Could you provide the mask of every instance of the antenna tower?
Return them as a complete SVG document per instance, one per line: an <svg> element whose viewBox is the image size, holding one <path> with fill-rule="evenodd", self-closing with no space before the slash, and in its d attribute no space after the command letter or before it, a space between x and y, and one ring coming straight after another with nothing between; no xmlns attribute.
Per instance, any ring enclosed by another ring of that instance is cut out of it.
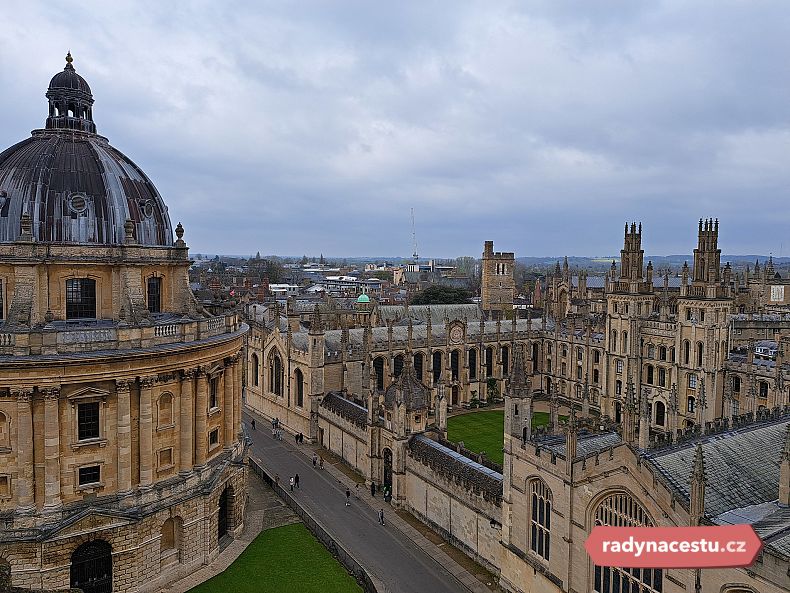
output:
<svg viewBox="0 0 790 593"><path fill-rule="evenodd" d="M411 220L412 232L413 252L412 256L416 264L419 258L418 253L416 234L415 228L414 215L414 211L411 207Z"/></svg>

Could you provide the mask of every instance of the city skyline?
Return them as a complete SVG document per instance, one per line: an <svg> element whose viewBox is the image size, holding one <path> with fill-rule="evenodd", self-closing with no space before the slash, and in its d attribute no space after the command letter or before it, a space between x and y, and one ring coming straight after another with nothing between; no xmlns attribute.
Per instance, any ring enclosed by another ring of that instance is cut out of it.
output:
<svg viewBox="0 0 790 593"><path fill-rule="evenodd" d="M419 251L438 255L476 254L485 237L526 255L610 252L610 238L624 220L645 220L648 250L658 253L683 253L693 244L694 220L715 215L721 220L723 250L734 253L780 253L789 175L785 156L790 145L790 84L777 76L790 45L785 35L788 17L781 2L762 2L759 9L738 3L575 3L561 7L549 2L493 7L484 3L411 5L390 14L363 3L312 7L246 6L233 13L204 2L175 10L152 3L72 6L18 2L8 7L6 34L1 42L5 107L0 117L0 141L9 146L43 125L46 107L40 84L71 49L76 69L93 82L97 131L128 152L152 176L195 252L214 250L229 253L328 251L347 258L371 244L390 254L411 254L410 208L414 207Z"/></svg>

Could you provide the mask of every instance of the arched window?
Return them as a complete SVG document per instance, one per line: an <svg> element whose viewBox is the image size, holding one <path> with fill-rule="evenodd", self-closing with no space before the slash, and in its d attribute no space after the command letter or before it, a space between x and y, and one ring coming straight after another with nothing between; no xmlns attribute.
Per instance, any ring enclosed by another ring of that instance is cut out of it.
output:
<svg viewBox="0 0 790 593"><path fill-rule="evenodd" d="M674 347L671 347L670 350L670 358L671 362L675 362L676 360L676 352Z"/></svg>
<svg viewBox="0 0 790 593"><path fill-rule="evenodd" d="M503 376L509 375L509 348L506 346L502 346L501 351L501 361Z"/></svg>
<svg viewBox="0 0 790 593"><path fill-rule="evenodd" d="M469 376L470 380L477 380L477 350L473 348L468 351L468 356Z"/></svg>
<svg viewBox="0 0 790 593"><path fill-rule="evenodd" d="M646 368L646 382L651 385L654 383L654 367L651 365L647 365Z"/></svg>
<svg viewBox="0 0 790 593"><path fill-rule="evenodd" d="M450 355L451 380L456 382L459 378L460 361L459 360L460 356L458 350L453 350Z"/></svg>
<svg viewBox="0 0 790 593"><path fill-rule="evenodd" d="M599 383L599 370L597 369L593 369L593 374L592 372L593 379L593 383L595 383L595 384Z"/></svg>
<svg viewBox="0 0 790 593"><path fill-rule="evenodd" d="M373 368L375 373L376 379L376 390L384 390L384 359L381 357L376 357L373 362Z"/></svg>
<svg viewBox="0 0 790 593"><path fill-rule="evenodd" d="M279 396L283 396L284 374L284 369L282 361L278 353L274 352L271 358L269 388L271 392Z"/></svg>
<svg viewBox="0 0 790 593"><path fill-rule="evenodd" d="M733 392L738 393L740 392L741 388L741 381L740 377L736 376L732 376L732 386Z"/></svg>
<svg viewBox="0 0 790 593"><path fill-rule="evenodd" d="M661 569L644 569L634 568L626 569L614 567L600 567L594 564L594 592L599 593L610 593L624 591L631 591L641 593L661 593L663 589L663 574ZM594 524L615 527L653 527L653 522L642 506L627 493L617 493L608 496L601 501L594 512Z"/></svg>
<svg viewBox="0 0 790 593"><path fill-rule="evenodd" d="M538 343L532 343L532 350L531 359L534 370L538 368L539 352L539 347Z"/></svg>
<svg viewBox="0 0 790 593"><path fill-rule="evenodd" d="M665 426L665 407L664 403L660 401L656 401L655 404L655 413L654 411L655 424L659 426Z"/></svg>
<svg viewBox="0 0 790 593"><path fill-rule="evenodd" d="M75 278L66 280L66 319L96 319L96 281L89 278Z"/></svg>
<svg viewBox="0 0 790 593"><path fill-rule="evenodd" d="M685 364L689 364L690 358L690 343L688 340L684 340L682 345L683 351L683 363Z"/></svg>
<svg viewBox="0 0 790 593"><path fill-rule="evenodd" d="M251 372L252 376L253 386L259 386L259 360L257 354L253 353L251 357Z"/></svg>
<svg viewBox="0 0 790 593"><path fill-rule="evenodd" d="M600 363L600 351L598 350L594 350L593 353L593 362L596 364Z"/></svg>
<svg viewBox="0 0 790 593"><path fill-rule="evenodd" d="M394 377L399 377L402 372L404 364L404 360L403 355L399 354L395 356L393 364L393 369Z"/></svg>
<svg viewBox="0 0 790 593"><path fill-rule="evenodd" d="M486 357L485 363L486 367L486 377L493 377L493 361L494 357L493 352L493 347L487 347L485 351Z"/></svg>
<svg viewBox="0 0 790 593"><path fill-rule="evenodd" d="M173 395L167 392L162 394L161 394L158 400L157 413L157 425L159 428L173 425Z"/></svg>
<svg viewBox="0 0 790 593"><path fill-rule="evenodd" d="M659 359L663 361L667 360L667 348L664 346L659 346L658 352L659 356Z"/></svg>
<svg viewBox="0 0 790 593"><path fill-rule="evenodd" d="M690 413L695 413L696 407L696 401L695 397L691 396L687 398L687 412Z"/></svg>
<svg viewBox="0 0 790 593"><path fill-rule="evenodd" d="M4 414L0 411L0 449L10 449L10 425L9 418Z"/></svg>
<svg viewBox="0 0 790 593"><path fill-rule="evenodd" d="M655 346L651 344L649 344L647 348L647 358L652 359L656 358L655 357Z"/></svg>
<svg viewBox="0 0 790 593"><path fill-rule="evenodd" d="M610 341L610 350L614 352L617 348L617 334L616 330L612 330L611 332Z"/></svg>
<svg viewBox="0 0 790 593"><path fill-rule="evenodd" d="M666 369L659 367L658 372L658 382L659 386L664 387L666 386Z"/></svg>
<svg viewBox="0 0 790 593"><path fill-rule="evenodd" d="M702 367L703 363L703 357L704 347L702 342L698 342L696 346L697 365L698 367Z"/></svg>
<svg viewBox="0 0 790 593"><path fill-rule="evenodd" d="M442 375L442 351L433 351L433 382L437 384L440 380Z"/></svg>
<svg viewBox="0 0 790 593"><path fill-rule="evenodd" d="M304 376L301 370L297 368L294 373L294 378L295 386L294 384L296 405L299 407L304 407Z"/></svg>
<svg viewBox="0 0 790 593"><path fill-rule="evenodd" d="M541 558L548 561L550 556L550 538L552 503L552 495L550 490L542 480L533 478L530 483L529 490L531 495L530 506L530 531L529 535L530 549Z"/></svg>
<svg viewBox="0 0 790 593"><path fill-rule="evenodd" d="M423 381L423 374L424 356L422 352L418 352L414 354L413 361L415 374L419 381Z"/></svg>
<svg viewBox="0 0 790 593"><path fill-rule="evenodd" d="M547 343L546 346L547 355L551 355L552 353L552 345L551 343Z"/></svg>
<svg viewBox="0 0 790 593"><path fill-rule="evenodd" d="M769 385L768 383L764 381L760 381L759 384L759 397L762 398L766 398L768 397Z"/></svg>
<svg viewBox="0 0 790 593"><path fill-rule="evenodd" d="M581 347L577 347L577 361L582 361L583 359L583 350Z"/></svg>
<svg viewBox="0 0 790 593"><path fill-rule="evenodd" d="M621 395L622 393L622 381L620 380L616 380L615 385L615 391L616 395Z"/></svg>
<svg viewBox="0 0 790 593"><path fill-rule="evenodd" d="M628 337L628 332L624 331L622 333L622 343L621 345L623 354L624 353L628 353L629 348Z"/></svg>
<svg viewBox="0 0 790 593"><path fill-rule="evenodd" d="M163 524L161 529L160 548L160 566L164 567L179 562L179 552L181 535L182 521L179 516L174 518L168 518Z"/></svg>

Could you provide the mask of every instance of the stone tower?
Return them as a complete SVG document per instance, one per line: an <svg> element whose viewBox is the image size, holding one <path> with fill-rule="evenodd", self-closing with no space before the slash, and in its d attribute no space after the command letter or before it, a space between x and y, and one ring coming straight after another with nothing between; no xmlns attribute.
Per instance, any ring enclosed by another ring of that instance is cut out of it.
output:
<svg viewBox="0 0 790 593"><path fill-rule="evenodd" d="M484 313L489 319L496 320L508 317L512 311L515 293L514 270L515 258L513 252L493 252L493 241L485 241L482 259L481 307Z"/></svg>

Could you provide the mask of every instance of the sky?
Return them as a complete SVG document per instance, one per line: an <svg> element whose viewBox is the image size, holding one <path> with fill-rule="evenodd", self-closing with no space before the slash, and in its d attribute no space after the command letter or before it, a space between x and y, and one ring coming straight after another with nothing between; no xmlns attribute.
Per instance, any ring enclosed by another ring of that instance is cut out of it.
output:
<svg viewBox="0 0 790 593"><path fill-rule="evenodd" d="M413 207L419 255L432 257L480 256L485 239L518 256L611 255L621 250L624 221L643 222L643 247L648 254L691 253L700 217L718 217L723 253L789 255L790 127L790 13L786 0L712 0L372 1L78 2L5 0L0 48L0 149L23 139L45 122L48 79L63 68L67 49L77 70L93 88L96 129L147 172L167 203L173 224L182 221L193 253L355 256L409 256L413 250L410 212Z"/></svg>

